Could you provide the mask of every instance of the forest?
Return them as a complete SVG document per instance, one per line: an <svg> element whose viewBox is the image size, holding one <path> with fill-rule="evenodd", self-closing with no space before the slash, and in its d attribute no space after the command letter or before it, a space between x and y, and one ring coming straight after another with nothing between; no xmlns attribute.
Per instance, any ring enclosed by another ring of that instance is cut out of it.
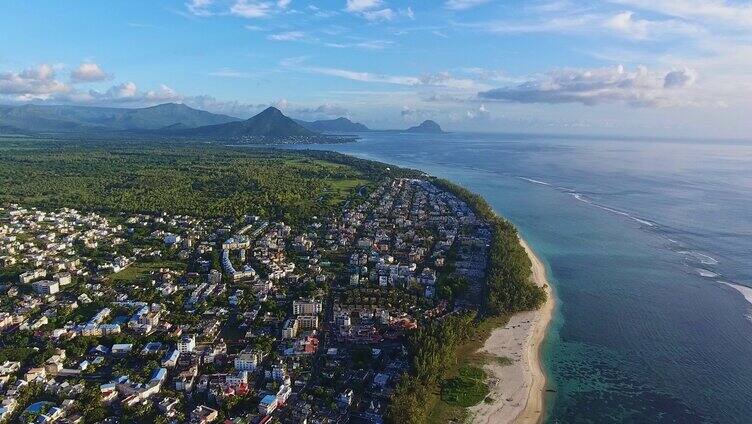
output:
<svg viewBox="0 0 752 424"><path fill-rule="evenodd" d="M38 139L4 138L0 145L0 204L15 203L47 209L65 207L114 213L158 213L163 212L201 217L238 217L248 214L258 215L265 218L294 222L308 217L330 213L362 186L366 188L381 179L409 171L387 169L385 165L329 152L281 150L272 149L228 147L204 143L165 144L157 141L146 143L128 143L84 141L79 142Z"/></svg>

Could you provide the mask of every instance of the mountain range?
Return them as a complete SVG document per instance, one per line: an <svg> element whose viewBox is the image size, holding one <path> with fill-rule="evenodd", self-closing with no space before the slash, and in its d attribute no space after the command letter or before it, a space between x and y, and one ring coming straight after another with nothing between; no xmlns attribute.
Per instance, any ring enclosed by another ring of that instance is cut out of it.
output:
<svg viewBox="0 0 752 424"><path fill-rule="evenodd" d="M42 105L0 106L0 126L12 128L25 132L80 132L103 131L154 130L178 124L188 127L195 127L233 122L240 119L224 115L216 114L191 108L183 104L168 103L150 107L133 109L129 108L96 107L60 105Z"/></svg>
<svg viewBox="0 0 752 424"><path fill-rule="evenodd" d="M244 121L235 121L189 128L181 127L166 127L156 131L163 135L169 135L189 137L207 137L223 139L256 138L281 139L296 137L317 137L321 135L303 127L274 107L269 107L256 115Z"/></svg>
<svg viewBox="0 0 752 424"><path fill-rule="evenodd" d="M78 135L95 134L114 134L123 136L158 137L189 137L234 140L242 139L248 142L307 142L332 141L333 137L322 134L352 133L377 131L343 117L309 122L286 117L278 108L270 107L246 120L196 109L177 103L167 103L145 108L125 108L55 105L22 105L18 106L0 105L0 133L49 133ZM386 130L391 131L419 133L443 133L438 124L430 120L405 130Z"/></svg>

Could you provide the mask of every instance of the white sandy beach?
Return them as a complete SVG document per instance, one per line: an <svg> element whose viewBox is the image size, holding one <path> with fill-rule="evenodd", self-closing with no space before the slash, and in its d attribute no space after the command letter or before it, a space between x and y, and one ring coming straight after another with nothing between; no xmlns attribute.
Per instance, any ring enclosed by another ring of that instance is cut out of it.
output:
<svg viewBox="0 0 752 424"><path fill-rule="evenodd" d="M470 409L474 423L492 424L515 423L537 423L541 421L544 408L544 398L546 387L546 380L540 361L540 347L545 337L547 329L553 313L554 301L550 286L547 281L545 267L525 241L520 241L533 261L532 272L535 283L546 288L547 301L540 310L521 313L514 315L505 326L494 330L489 338L479 352L489 355L509 358L514 362L510 365L501 365L491 360L485 367L490 379L489 383L490 397L496 401L491 403L482 402Z"/></svg>

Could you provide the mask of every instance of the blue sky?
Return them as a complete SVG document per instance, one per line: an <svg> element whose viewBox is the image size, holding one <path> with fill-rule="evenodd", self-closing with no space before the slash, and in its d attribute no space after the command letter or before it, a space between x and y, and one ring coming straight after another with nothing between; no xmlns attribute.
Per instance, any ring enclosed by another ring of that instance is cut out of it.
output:
<svg viewBox="0 0 752 424"><path fill-rule="evenodd" d="M375 128L403 127L431 118L452 130L715 137L746 137L752 129L752 4L747 1L705 0L617 0L600 2L567 0L413 0L343 0L321 1L283 0L216 0L156 1L114 2L6 1L0 15L0 102L5 103L58 103L131 107L176 101L215 112L247 117L272 104L292 116L309 119L345 116Z"/></svg>

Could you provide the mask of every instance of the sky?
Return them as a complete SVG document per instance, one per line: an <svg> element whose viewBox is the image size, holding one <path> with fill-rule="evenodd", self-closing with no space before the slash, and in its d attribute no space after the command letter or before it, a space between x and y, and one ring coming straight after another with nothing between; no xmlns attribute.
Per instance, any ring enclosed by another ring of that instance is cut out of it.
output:
<svg viewBox="0 0 752 424"><path fill-rule="evenodd" d="M622 0L600 1L558 0L193 0L95 1L4 1L0 15L0 104L71 104L95 106L139 107L177 101L200 109L246 118L271 105L296 118L312 120L344 116L374 128L402 128L429 118L454 131L507 132L710 138L752 138L752 1L708 0Z"/></svg>

